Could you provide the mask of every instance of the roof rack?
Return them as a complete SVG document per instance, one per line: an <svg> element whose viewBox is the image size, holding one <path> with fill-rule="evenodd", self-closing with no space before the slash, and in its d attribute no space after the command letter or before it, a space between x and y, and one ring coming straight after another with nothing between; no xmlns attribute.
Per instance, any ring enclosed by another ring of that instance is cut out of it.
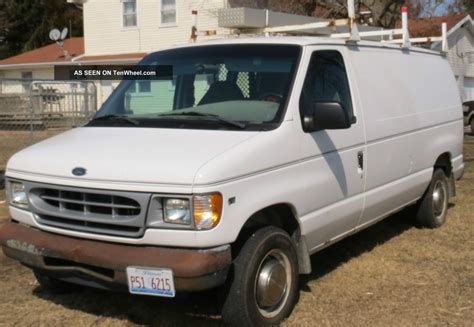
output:
<svg viewBox="0 0 474 327"><path fill-rule="evenodd" d="M448 49L447 42L447 27L446 23L442 23L441 30L441 36L426 37L420 38L409 38L407 9L404 5L402 8L402 24L401 28L393 29L386 29L363 25L358 25L356 21L354 0L347 0L348 18L344 19L330 20L311 17L279 13L268 10L245 8L228 8L220 9L218 17L220 27L228 28L232 30L231 34L236 35L247 34L268 36L278 34L325 36L330 38L345 39L347 43L353 43L355 44L363 39L379 41L385 44L400 44L401 48L406 49L410 48L412 44L417 44L430 43L438 41L442 42L441 52L446 53ZM193 25L194 36L198 33L195 25ZM202 31L200 34L208 35L210 31ZM198 14L194 10L193 15Z"/></svg>

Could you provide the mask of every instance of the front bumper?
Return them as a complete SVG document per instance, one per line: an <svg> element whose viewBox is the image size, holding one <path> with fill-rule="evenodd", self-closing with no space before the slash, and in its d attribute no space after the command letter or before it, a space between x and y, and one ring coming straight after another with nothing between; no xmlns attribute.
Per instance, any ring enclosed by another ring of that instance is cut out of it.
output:
<svg viewBox="0 0 474 327"><path fill-rule="evenodd" d="M40 270L46 274L63 280L95 287L127 291L126 266L137 266L155 268L170 268L173 272L176 290L181 291L196 291L213 288L224 283L226 279L228 269L231 263L231 251L229 245L206 249L185 249L162 247L127 245L75 238L42 231L15 223L9 223L0 228L0 243L6 256L17 260L28 267Z"/></svg>

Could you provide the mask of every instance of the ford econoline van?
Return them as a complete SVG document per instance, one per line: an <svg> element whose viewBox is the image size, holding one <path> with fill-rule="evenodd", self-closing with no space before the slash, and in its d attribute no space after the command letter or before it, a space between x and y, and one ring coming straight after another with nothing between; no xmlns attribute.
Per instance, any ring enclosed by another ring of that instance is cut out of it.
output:
<svg viewBox="0 0 474 327"><path fill-rule="evenodd" d="M463 112L458 89L447 59L438 53L420 49L407 49L365 41L350 45L342 40L306 37L255 37L212 41L151 53L139 64L172 66L173 77L159 80L122 81L91 121L85 125L32 146L14 155L7 164L6 181L11 221L1 229L0 238L4 253L32 269L41 285L56 289L78 284L145 295L171 297L180 293L220 287L225 297L222 308L224 322L236 325L276 325L290 314L297 300L299 274L311 273L310 255L410 205L415 205L417 224L430 228L440 227L445 222L449 198L455 194L455 181L463 174Z"/></svg>

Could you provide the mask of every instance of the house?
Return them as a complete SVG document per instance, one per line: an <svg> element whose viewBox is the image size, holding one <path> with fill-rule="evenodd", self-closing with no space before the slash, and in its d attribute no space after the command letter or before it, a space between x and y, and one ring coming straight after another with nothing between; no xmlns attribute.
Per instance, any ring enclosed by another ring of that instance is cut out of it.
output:
<svg viewBox="0 0 474 327"><path fill-rule="evenodd" d="M59 45L53 44L1 60L0 61L0 77L14 79L22 78L23 79L54 79L54 65L59 65L69 63L70 59L67 58L67 54L73 59L84 54L84 39L81 37L72 38L66 39L64 43L64 52Z"/></svg>
<svg viewBox="0 0 474 327"><path fill-rule="evenodd" d="M448 51L447 56L457 80L463 101L467 101L474 100L474 23L471 16L467 15L456 23L453 27L449 29L447 34L448 42ZM432 49L437 50L441 50L441 44L438 42L432 45Z"/></svg>
<svg viewBox="0 0 474 327"><path fill-rule="evenodd" d="M464 101L474 100L474 29L473 20L470 15L458 15L433 17L418 19L411 19L408 24L410 37L427 37L441 35L441 23L446 22L448 30L447 34L448 44L448 48L447 57L451 65L454 74L456 78L462 99ZM434 43L426 45L435 51L441 51L441 42L432 42ZM401 26L401 22L397 22L397 29Z"/></svg>
<svg viewBox="0 0 474 327"><path fill-rule="evenodd" d="M203 35L199 35L197 39L207 39L221 36L226 30L218 28L217 10L228 5L226 0L211 0L205 1L197 0L66 0L83 8L84 30L84 37L65 39L64 48L68 53L69 57L56 43L15 56L0 61L0 78L19 79L54 79L54 65L94 65L117 64L135 64L150 52L180 44L190 42L193 24L193 17L192 12L197 13L198 26ZM117 81L97 81L97 98L99 104L106 100L118 83ZM3 91L12 90L13 86L4 84ZM145 87L142 91L139 84L136 92L147 91ZM23 83L16 83L15 92Z"/></svg>

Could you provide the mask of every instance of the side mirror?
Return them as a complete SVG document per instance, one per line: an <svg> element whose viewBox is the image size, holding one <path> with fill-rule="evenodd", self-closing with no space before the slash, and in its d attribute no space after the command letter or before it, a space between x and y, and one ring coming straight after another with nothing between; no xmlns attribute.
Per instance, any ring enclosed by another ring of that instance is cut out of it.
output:
<svg viewBox="0 0 474 327"><path fill-rule="evenodd" d="M352 122L342 104L338 102L317 102L304 114L303 121L303 128L305 132L313 132L328 129L345 129L350 128Z"/></svg>

